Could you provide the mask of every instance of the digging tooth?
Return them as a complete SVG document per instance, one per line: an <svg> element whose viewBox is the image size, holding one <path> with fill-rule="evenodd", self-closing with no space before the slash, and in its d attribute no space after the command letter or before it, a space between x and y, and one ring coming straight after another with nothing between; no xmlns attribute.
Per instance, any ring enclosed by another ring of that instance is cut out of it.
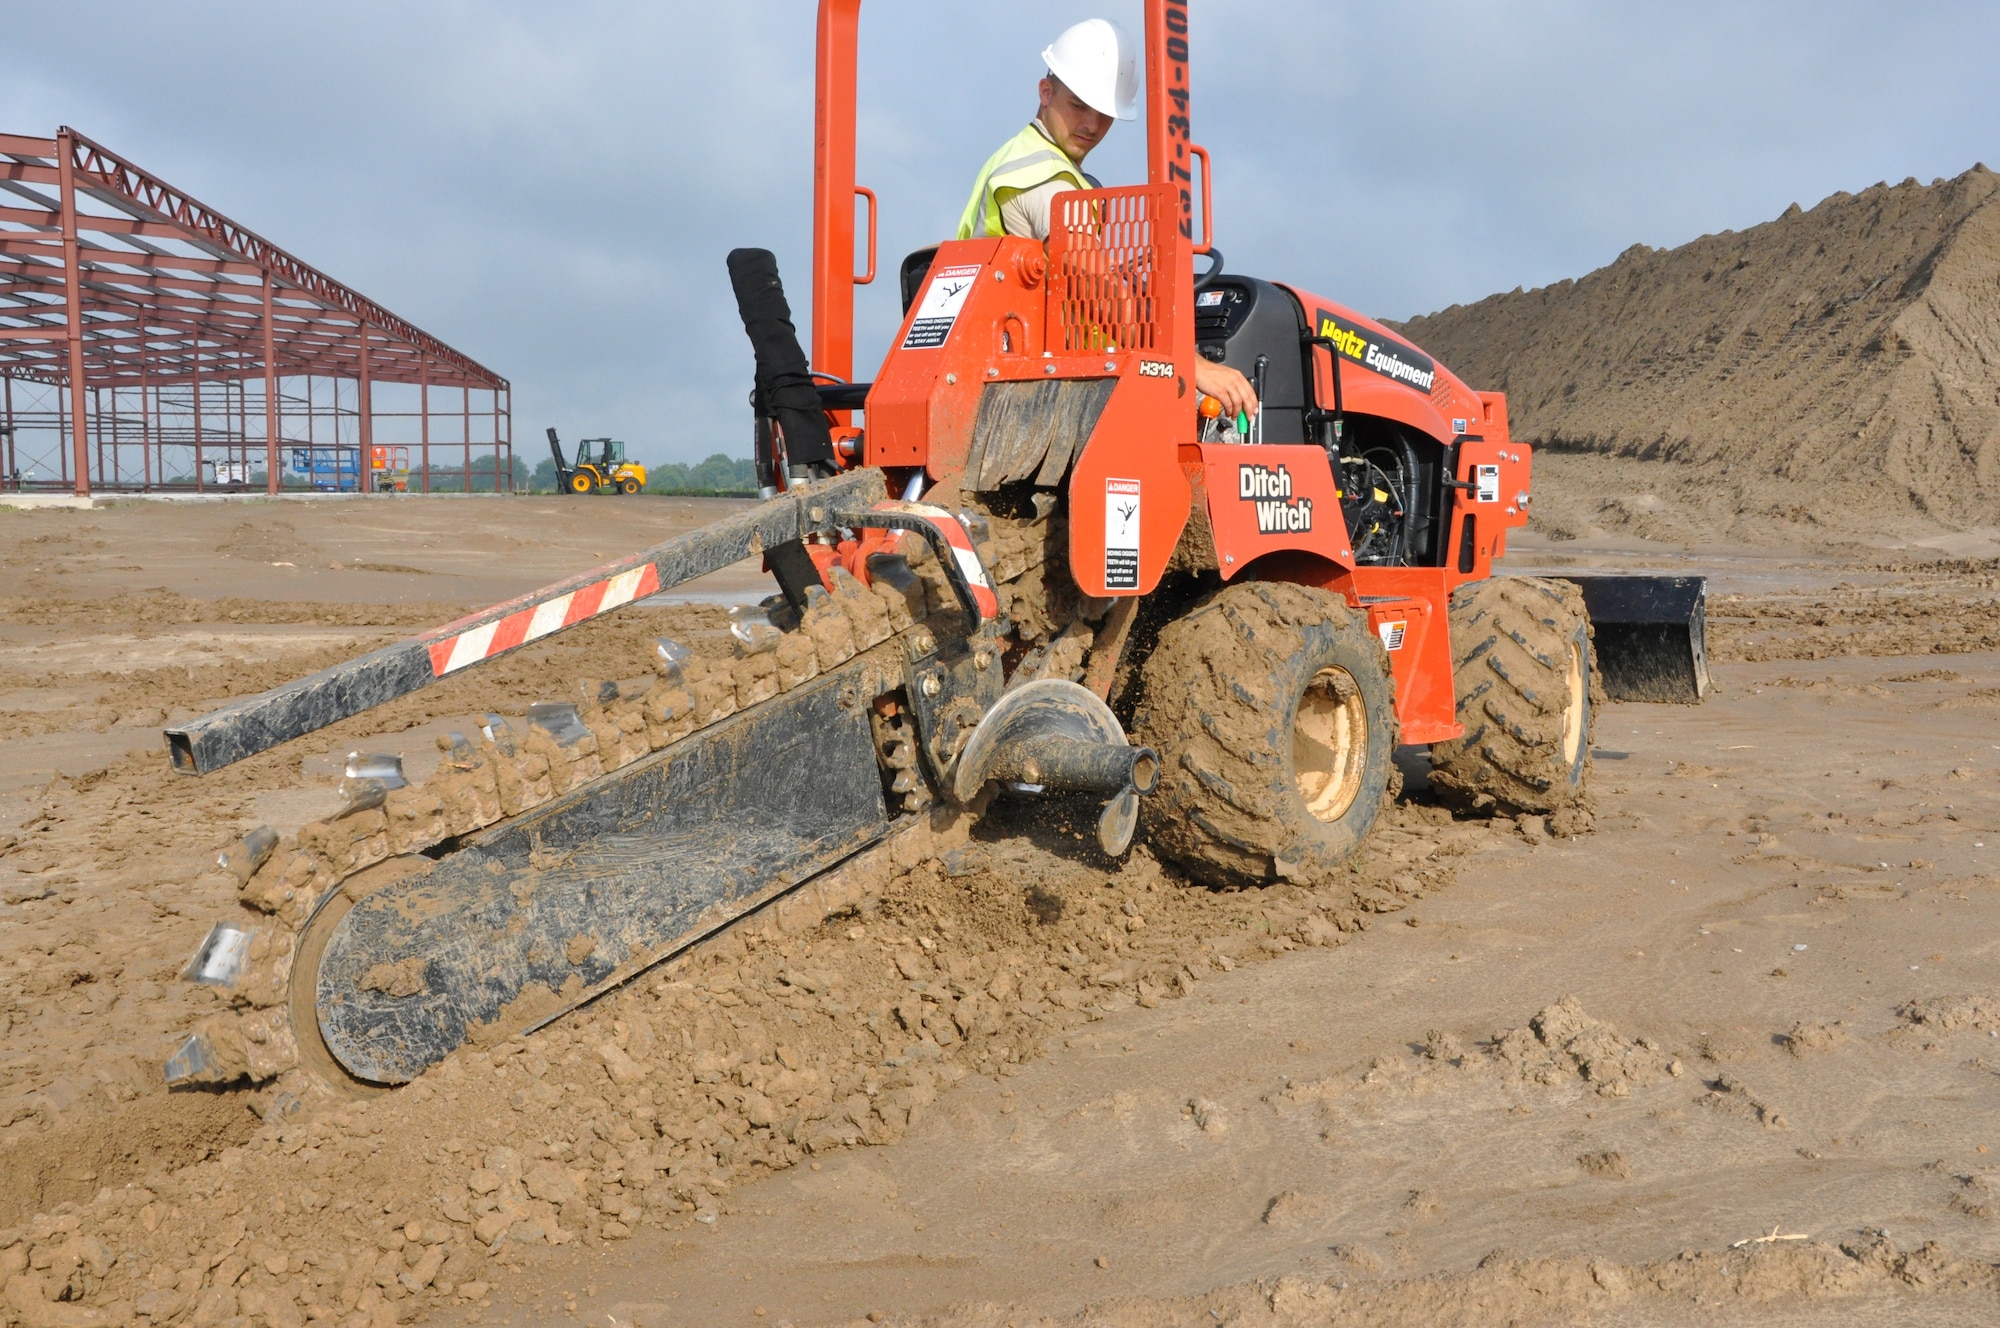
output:
<svg viewBox="0 0 2000 1328"><path fill-rule="evenodd" d="M705 662L698 662L696 668L689 670L694 679L690 685L689 690L694 699L697 727L704 727L734 713L737 708L736 693L732 678L725 672L710 669Z"/></svg>
<svg viewBox="0 0 2000 1328"><path fill-rule="evenodd" d="M259 1081L271 1079L298 1064L298 1043L284 1008L272 1008L241 1014L233 1013L204 1016L165 1065L165 1076L167 1084L200 1083L225 1084L248 1078Z"/></svg>
<svg viewBox="0 0 2000 1328"><path fill-rule="evenodd" d="M387 819L381 807L370 807L305 827L300 832L300 846L310 850L326 864L337 880L388 857Z"/></svg>
<svg viewBox="0 0 2000 1328"><path fill-rule="evenodd" d="M810 680L820 672L819 660L813 640L803 632L796 631L787 635L774 654L779 686L783 689L788 690Z"/></svg>
<svg viewBox="0 0 2000 1328"><path fill-rule="evenodd" d="M894 555L874 555L869 561L872 580L869 590L882 601L892 631L900 631L914 624L914 615L922 610L924 601L921 584L904 560Z"/></svg>
<svg viewBox="0 0 2000 1328"><path fill-rule="evenodd" d="M843 567L835 566L830 574L832 596L837 606L850 623L857 649L866 649L885 641L892 633L887 606L881 598L872 594L851 574Z"/></svg>
<svg viewBox="0 0 2000 1328"><path fill-rule="evenodd" d="M729 609L730 626L729 630L738 656L752 656L775 649L782 639L782 633L764 606L739 606Z"/></svg>
<svg viewBox="0 0 2000 1328"><path fill-rule="evenodd" d="M561 742L543 725L532 724L521 745L526 752L541 759L545 764L551 790L559 794L581 785L603 773L596 738L570 709L576 728L565 733L580 731L578 735Z"/></svg>
<svg viewBox="0 0 2000 1328"><path fill-rule="evenodd" d="M695 702L688 690L680 685L677 674L673 680L663 676L646 694L642 706L649 744L657 750L692 733L696 727L694 716Z"/></svg>
<svg viewBox="0 0 2000 1328"><path fill-rule="evenodd" d="M198 1026L183 1041L164 1064L164 1080L169 1085L196 1083L229 1083L240 1077L218 1052L209 1027ZM240 1047L241 1043L232 1026L224 1025L229 1036L227 1045ZM208 1016L200 1024L207 1025L216 1022L217 1016Z"/></svg>
<svg viewBox="0 0 2000 1328"><path fill-rule="evenodd" d="M776 695L779 690L779 667L776 655L767 651L746 657L736 663L735 680L738 709L743 709Z"/></svg>
<svg viewBox="0 0 2000 1328"><path fill-rule="evenodd" d="M444 756L440 771L447 767L467 772L478 767L480 759L475 748L462 733L454 731L447 734L439 735L437 739L437 747Z"/></svg>
<svg viewBox="0 0 2000 1328"><path fill-rule="evenodd" d="M262 1008L273 1006L284 1000L295 952L296 938L291 930L268 926L243 927L219 922L211 930L182 972L184 980L217 989L234 1005Z"/></svg>
<svg viewBox="0 0 2000 1328"><path fill-rule="evenodd" d="M239 898L244 905L260 912L274 915L289 926L296 927L302 923L318 893L313 886L318 864L312 854L292 850L273 853L255 875L240 887Z"/></svg>
<svg viewBox="0 0 2000 1328"><path fill-rule="evenodd" d="M267 825L259 827L218 855L217 865L235 877L239 885L246 884L268 859L278 843L278 835Z"/></svg>
<svg viewBox="0 0 2000 1328"><path fill-rule="evenodd" d="M512 757L514 753L512 728L504 717L498 714L489 712L484 717L481 732L483 738L504 756Z"/></svg>
<svg viewBox="0 0 2000 1328"><path fill-rule="evenodd" d="M389 845L392 855L402 855L435 845L450 835L451 831L444 815L445 801L429 788L407 787L390 792L387 808Z"/></svg>
<svg viewBox="0 0 2000 1328"><path fill-rule="evenodd" d="M340 815L345 816L358 814L382 807L386 802L390 786L379 780L364 778L349 778L342 781L340 792L344 806Z"/></svg>
<svg viewBox="0 0 2000 1328"><path fill-rule="evenodd" d="M667 682L678 685L685 681L685 670L693 659L692 652L684 645L664 636L655 640L655 649L651 662L656 672Z"/></svg>
<svg viewBox="0 0 2000 1328"><path fill-rule="evenodd" d="M842 612L831 596L826 601L814 604L803 616L800 629L813 643L820 668L824 671L835 667L853 657L857 650L853 626L846 614Z"/></svg>
<svg viewBox="0 0 2000 1328"><path fill-rule="evenodd" d="M618 734L620 766L627 764L648 754L653 749L647 730L647 724L643 695L621 700L607 713Z"/></svg>
<svg viewBox="0 0 2000 1328"><path fill-rule="evenodd" d="M612 700L616 698L616 684L583 682L581 686L582 698L577 708L579 715L594 739L600 767L605 771L615 770L630 762L626 755L622 732L617 722L605 707L604 689L609 687Z"/></svg>

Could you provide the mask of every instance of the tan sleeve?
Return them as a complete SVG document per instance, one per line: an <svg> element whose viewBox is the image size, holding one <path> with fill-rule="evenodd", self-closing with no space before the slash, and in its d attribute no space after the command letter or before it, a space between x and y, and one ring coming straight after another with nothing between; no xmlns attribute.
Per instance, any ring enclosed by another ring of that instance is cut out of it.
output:
<svg viewBox="0 0 2000 1328"><path fill-rule="evenodd" d="M1065 179L1057 178L1030 189L1015 191L1002 190L998 192L1003 232L1009 235L1031 237L1046 244L1051 230L1052 199L1058 194L1075 188L1074 184Z"/></svg>

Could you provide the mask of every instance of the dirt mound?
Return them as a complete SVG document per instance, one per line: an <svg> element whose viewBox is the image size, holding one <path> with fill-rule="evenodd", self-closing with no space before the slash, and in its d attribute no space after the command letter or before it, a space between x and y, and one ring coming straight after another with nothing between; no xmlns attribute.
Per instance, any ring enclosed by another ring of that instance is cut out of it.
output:
<svg viewBox="0 0 2000 1328"><path fill-rule="evenodd" d="M1715 538L1760 542L1809 537L1853 537L1993 526L2000 487L2000 178L1981 165L1950 181L1875 185L1740 232L1722 232L1664 252L1638 244L1583 279L1500 295L1411 320L1402 328L1474 385L1507 392L1513 432L1553 461L1538 478L1538 523L1557 536L1620 528L1651 537ZM1565 454L1659 464L1575 464Z"/></svg>
<svg viewBox="0 0 2000 1328"><path fill-rule="evenodd" d="M1899 1008L1898 1014L1912 1025L1939 1032L1951 1032L1967 1029L1983 1031L2000 1029L2000 1001L1988 995L1960 995L1935 997L1911 1002Z"/></svg>
<svg viewBox="0 0 2000 1328"><path fill-rule="evenodd" d="M1459 1036L1442 1028L1427 1031L1414 1063L1399 1056L1376 1056L1352 1075L1324 1078L1289 1085L1270 1100L1278 1110L1327 1104L1359 1092L1386 1090L1423 1095L1435 1082L1452 1076L1481 1075L1501 1084L1535 1084L1550 1088L1588 1088L1599 1096L1616 1098L1630 1095L1634 1089L1684 1075L1684 1064L1650 1036L1627 1037L1610 1024L1589 1015L1575 997L1567 994L1532 1017L1526 1026L1497 1030L1484 1042L1469 1048Z"/></svg>

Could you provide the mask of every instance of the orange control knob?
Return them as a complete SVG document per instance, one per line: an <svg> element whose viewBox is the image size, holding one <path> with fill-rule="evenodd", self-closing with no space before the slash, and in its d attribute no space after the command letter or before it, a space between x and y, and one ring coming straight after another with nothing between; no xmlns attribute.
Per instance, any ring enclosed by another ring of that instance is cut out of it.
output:
<svg viewBox="0 0 2000 1328"><path fill-rule="evenodd" d="M1198 410L1201 417L1205 419L1216 419L1221 415L1223 407L1219 399L1202 393L1199 400Z"/></svg>

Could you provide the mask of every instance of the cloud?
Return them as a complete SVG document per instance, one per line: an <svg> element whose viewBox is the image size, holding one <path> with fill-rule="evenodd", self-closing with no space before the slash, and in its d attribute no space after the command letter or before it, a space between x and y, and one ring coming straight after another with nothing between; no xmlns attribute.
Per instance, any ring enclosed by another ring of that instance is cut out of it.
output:
<svg viewBox="0 0 2000 1328"><path fill-rule="evenodd" d="M729 3L142 4L74 0L10 14L11 72L0 84L0 130L45 134L72 123L513 379L516 435L529 457L543 426L623 437L648 460L746 452L749 361L722 265L728 248L753 243L776 250L803 323L810 252L813 6L805 0L733 0ZM1991 97L1987 53L2000 48L2000 10L1990 4L1710 3L1603 5L1574 0L1368 4L1339 0L1194 4L1195 135L1215 153L1218 238L1232 269L1286 279L1373 312L1397 317L1583 273L1635 241L1667 246L1883 179L1948 175L2000 154L2000 101ZM863 8L859 174L882 197L881 277L857 301L862 364L880 356L898 315L893 274L901 254L950 233L980 161L1031 114L1039 51L1067 22L1100 13L1140 31L1137 0L1029 0L1002 6L872 0ZM1144 129L1122 124L1090 164L1109 183L1140 178Z"/></svg>

